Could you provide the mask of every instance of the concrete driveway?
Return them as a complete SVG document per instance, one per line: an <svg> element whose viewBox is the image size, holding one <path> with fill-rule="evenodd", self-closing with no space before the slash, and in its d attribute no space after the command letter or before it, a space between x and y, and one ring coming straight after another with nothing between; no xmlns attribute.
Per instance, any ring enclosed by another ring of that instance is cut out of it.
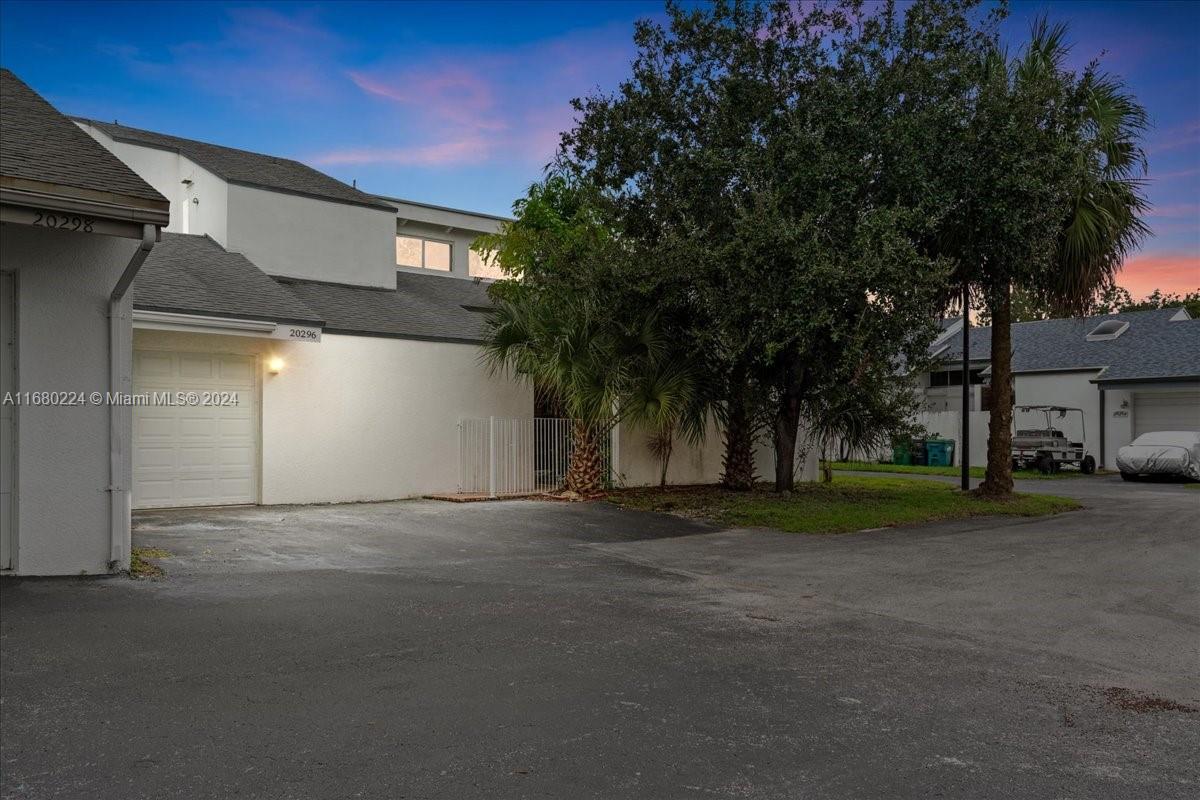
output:
<svg viewBox="0 0 1200 800"><path fill-rule="evenodd" d="M1200 675L1200 490L1098 480L1036 482L1030 489L1082 496L1088 509L1048 520L979 520L831 537L730 530L608 506L512 502L460 506L424 501L347 506L232 509L138 515L134 540L173 552L165 581L95 580L6 581L2 587L3 723L0 752L4 798L468 798L516 797L579 798L1191 798L1200 793Z"/></svg>

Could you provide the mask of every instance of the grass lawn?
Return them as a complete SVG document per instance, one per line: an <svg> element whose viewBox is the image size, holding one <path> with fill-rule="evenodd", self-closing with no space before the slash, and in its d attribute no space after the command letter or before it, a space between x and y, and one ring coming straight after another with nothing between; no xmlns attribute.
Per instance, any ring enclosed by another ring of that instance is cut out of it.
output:
<svg viewBox="0 0 1200 800"><path fill-rule="evenodd" d="M832 469L836 471L862 471L895 473L936 475L958 477L962 474L959 466L948 467L932 466L883 464L866 462L832 462ZM1012 475L1016 479L1060 479L1090 477L1074 469L1067 469L1057 473L1043 474L1035 470L1015 470ZM984 478L985 467L970 467L970 475L975 478ZM1102 469L1096 474L1107 474Z"/></svg>
<svg viewBox="0 0 1200 800"><path fill-rule="evenodd" d="M624 507L704 518L728 525L763 527L798 533L840 533L891 526L988 515L1039 516L1073 510L1081 506L1075 500L1054 496L1018 494L1008 501L985 500L961 493L957 488L945 484L913 479L837 475L831 484L803 484L793 494L779 495L764 488L748 492L729 492L710 485L659 489L624 489L609 494L609 500Z"/></svg>

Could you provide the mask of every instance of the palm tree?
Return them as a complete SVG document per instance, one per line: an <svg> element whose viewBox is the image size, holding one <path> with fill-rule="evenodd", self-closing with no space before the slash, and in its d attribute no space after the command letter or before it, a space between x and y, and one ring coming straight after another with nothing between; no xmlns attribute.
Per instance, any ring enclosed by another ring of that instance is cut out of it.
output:
<svg viewBox="0 0 1200 800"><path fill-rule="evenodd" d="M1100 293L1113 285L1116 271L1150 230L1142 218L1148 207L1140 175L1146 171L1146 159L1139 140L1148 126L1146 112L1118 79L1089 67L1077 81L1066 69L1066 25L1050 25L1043 17L1034 24L1030 43L1015 64L994 56L984 70L1004 70L1004 83L1015 95L1030 87L1067 87L1061 92L1040 93L1055 115L1064 107L1075 109L1059 131L1073 154L1069 193L1048 267L993 281L989 293L992 316L991 367L994 402L990 417L987 473L979 492L1002 496L1012 492L1011 451L1011 290L1023 290L1059 313L1086 314Z"/></svg>
<svg viewBox="0 0 1200 800"><path fill-rule="evenodd" d="M587 497L599 494L603 487L603 442L620 420L649 429L654 435L679 432L694 442L704 435L704 411L698 400L697 384L684 359L676 358L655 314L630 314L628 309L596 309L589 302L554 299L525 285L510 282L496 299L486 324L483 357L490 369L527 382L557 398L571 420L572 445L563 489Z"/></svg>

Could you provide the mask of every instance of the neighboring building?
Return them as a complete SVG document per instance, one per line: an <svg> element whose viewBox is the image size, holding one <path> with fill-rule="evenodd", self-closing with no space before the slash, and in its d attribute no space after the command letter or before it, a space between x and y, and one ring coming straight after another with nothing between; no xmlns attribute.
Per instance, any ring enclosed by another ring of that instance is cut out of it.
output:
<svg viewBox="0 0 1200 800"><path fill-rule="evenodd" d="M130 408L91 397L91 393L130 393L130 297L125 291L168 219L168 200L5 69L0 72L0 400L0 570L21 574L97 574L128 567L130 545Z"/></svg>
<svg viewBox="0 0 1200 800"><path fill-rule="evenodd" d="M81 118L78 124L173 201L173 223L134 286L134 383L139 392L234 392L237 406L165 407L157 405L134 408L134 508L256 503L270 504L382 500L455 490L459 481L457 426L461 418L533 416L533 397L528 387L489 374L478 362L483 313L490 305L483 283L472 279L468 246L478 235L496 230L499 218L367 195L299 162Z"/></svg>
<svg viewBox="0 0 1200 800"><path fill-rule="evenodd" d="M1066 430L1071 439L1081 435L1101 466L1114 470L1116 450L1144 432L1158 430L1200 430L1200 320L1192 319L1184 309L1175 308L1078 318L1015 323L1012 327L1012 357L1015 405L1056 405L1083 409L1086 431ZM961 318L948 321L930 350L938 365L920 378L926 415L960 411L962 404L962 370ZM981 420L990 406L990 326L970 330L971 411ZM981 463L987 435L972 434L974 463ZM940 434L957 440L958 432L951 424ZM1026 426L1035 427L1033 418L1023 421ZM986 430L981 423L972 425L974 430Z"/></svg>

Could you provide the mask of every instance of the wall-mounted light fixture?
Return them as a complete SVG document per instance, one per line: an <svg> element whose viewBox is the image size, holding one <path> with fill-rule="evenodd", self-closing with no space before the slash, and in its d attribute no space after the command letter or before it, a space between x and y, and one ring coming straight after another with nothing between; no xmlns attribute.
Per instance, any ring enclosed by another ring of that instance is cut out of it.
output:
<svg viewBox="0 0 1200 800"><path fill-rule="evenodd" d="M267 372L273 375L278 374L283 368L285 364L282 358L276 356L269 358L267 364Z"/></svg>

